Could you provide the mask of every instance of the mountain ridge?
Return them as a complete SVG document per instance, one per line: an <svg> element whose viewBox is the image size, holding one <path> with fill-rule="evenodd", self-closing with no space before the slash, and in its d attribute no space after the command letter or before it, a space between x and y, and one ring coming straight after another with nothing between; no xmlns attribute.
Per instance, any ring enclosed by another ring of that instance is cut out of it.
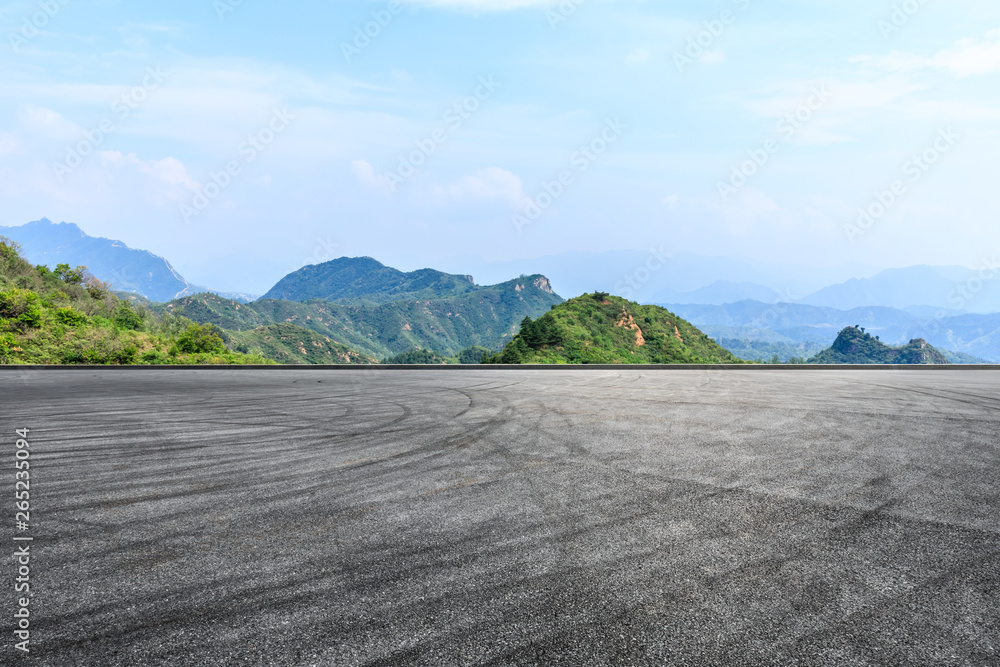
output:
<svg viewBox="0 0 1000 667"><path fill-rule="evenodd" d="M889 346L859 327L847 327L841 331L832 346L808 360L809 364L950 364L946 357L923 339L913 339L903 346L897 347Z"/></svg>
<svg viewBox="0 0 1000 667"><path fill-rule="evenodd" d="M120 240L87 235L77 224L69 222L56 223L44 217L17 227L0 227L0 235L18 243L25 258L32 264L54 266L63 262L72 266L86 265L89 271L100 279L111 283L116 291L138 293L154 301L163 302L200 292L220 293L241 300L253 300L254 295L232 292L220 292L188 282L167 259L148 250L132 248Z"/></svg>
<svg viewBox="0 0 1000 667"><path fill-rule="evenodd" d="M155 306L200 323L209 323L237 332L287 322L309 329L371 357L386 358L416 349L429 349L448 357L474 345L496 350L516 335L518 324L527 316L539 316L563 300L551 290L547 278L537 275L522 277L447 298L399 301L378 304L355 301L337 302L315 299L303 302L274 299L261 299L249 304L242 304L214 295L198 294Z"/></svg>

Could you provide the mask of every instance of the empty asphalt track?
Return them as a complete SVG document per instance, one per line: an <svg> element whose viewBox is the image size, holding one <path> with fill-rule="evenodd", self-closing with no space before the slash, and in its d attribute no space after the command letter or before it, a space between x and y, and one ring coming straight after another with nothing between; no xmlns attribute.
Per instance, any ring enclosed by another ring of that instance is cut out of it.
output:
<svg viewBox="0 0 1000 667"><path fill-rule="evenodd" d="M14 560L4 557L2 664L97 665L1000 665L1000 371L693 370L477 371L4 370L0 375L3 553L13 553L15 428L31 429L31 656L13 649Z"/></svg>

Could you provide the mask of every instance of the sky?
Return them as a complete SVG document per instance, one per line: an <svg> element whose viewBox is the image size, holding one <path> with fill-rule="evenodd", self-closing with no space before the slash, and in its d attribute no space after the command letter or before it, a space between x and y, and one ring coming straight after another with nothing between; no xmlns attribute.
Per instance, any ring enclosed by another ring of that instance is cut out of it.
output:
<svg viewBox="0 0 1000 667"><path fill-rule="evenodd" d="M1000 5L994 0L726 0L706 2L635 0L355 0L267 3L257 0L176 0L170 3L127 3L114 0L35 0L0 3L0 225L13 226L46 217L165 256L191 281L221 289L262 290L302 264L364 254L403 269L538 257L572 251L648 249L820 266L980 265L1000 248L995 197L1000 166Z"/></svg>

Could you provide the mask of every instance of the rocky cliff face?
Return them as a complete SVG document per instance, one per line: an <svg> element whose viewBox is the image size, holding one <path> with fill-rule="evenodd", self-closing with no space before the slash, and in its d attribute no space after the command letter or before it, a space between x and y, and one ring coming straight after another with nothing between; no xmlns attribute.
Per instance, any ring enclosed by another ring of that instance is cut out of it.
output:
<svg viewBox="0 0 1000 667"><path fill-rule="evenodd" d="M541 276L534 281L533 285L540 290L549 294L555 294L552 288L549 280L545 276Z"/></svg>

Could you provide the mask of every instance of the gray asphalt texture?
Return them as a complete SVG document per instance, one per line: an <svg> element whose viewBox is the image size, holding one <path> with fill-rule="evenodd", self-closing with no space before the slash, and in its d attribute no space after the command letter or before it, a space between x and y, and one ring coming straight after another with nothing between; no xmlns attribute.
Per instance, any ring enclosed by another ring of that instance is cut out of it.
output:
<svg viewBox="0 0 1000 667"><path fill-rule="evenodd" d="M2 495L12 496L15 428L32 429L32 654L24 660L13 651L8 612L0 662L60 665L1000 665L1000 372L635 370L630 371L475 371L6 371L0 375ZM15 595L6 583L2 609L12 610Z"/></svg>

